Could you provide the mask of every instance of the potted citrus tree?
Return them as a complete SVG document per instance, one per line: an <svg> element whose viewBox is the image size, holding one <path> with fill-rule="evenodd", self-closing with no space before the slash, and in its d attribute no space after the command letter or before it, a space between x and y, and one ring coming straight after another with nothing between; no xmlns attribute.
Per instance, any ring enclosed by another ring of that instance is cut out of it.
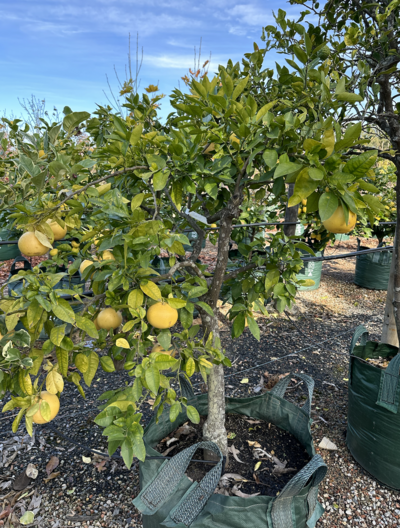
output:
<svg viewBox="0 0 400 528"><path fill-rule="evenodd" d="M15 146L11 160L2 161L4 173L17 166L25 187L32 190L28 200L5 188L14 223L26 231L20 250L38 254L53 249L54 231L68 229L77 246L67 244L49 259L64 265L72 253L76 258L65 273L54 273L51 266L18 272L23 282L19 297L1 298L1 394L12 393L3 410L20 409L12 427L15 432L22 420L31 434L34 423L49 422L57 414L65 382L73 384L84 395L83 381L89 387L99 367L111 374L121 363L133 383L102 395L103 407L96 419L108 439L110 456L119 448L128 468L135 457L141 460L142 484L145 490L136 504L145 512L145 523L160 524L177 504L188 507L184 499L191 483L174 473L179 492L172 498L164 495L173 488L166 480L161 491L156 485L161 462L145 460L162 434L189 419L198 424L201 414L207 416L202 432L210 456L229 456L225 420L226 409L276 423L296 435L313 459L277 498L262 496L254 501L257 515L262 511L270 519L284 518L298 526L313 526L323 510L316 502L316 489L327 468L315 453L309 428L312 381L304 376L310 395L302 410L283 400L288 378L273 392L243 403L225 399L224 366L231 366L221 344L216 306L224 284L230 288L233 301L229 315L233 338L241 335L247 325L254 338L260 339L260 330L253 314L256 305L271 296L280 312L293 303L299 282L295 275L302 267L300 251L308 246L279 232L272 237L269 252L249 251L245 265L231 272L226 271L234 222L239 218L242 204L249 192L265 189L272 195L280 196L288 183L294 183L294 193L288 204L296 207L304 198L318 203L316 210L324 223L337 216L347 227L358 211L356 203L369 209L369 202L350 185L360 177L360 162L367 171L377 154L353 156L347 152L359 139L361 125L357 123L343 128L330 114L352 104L337 98L333 85L327 102L325 76L330 72L325 45L316 32L280 17L284 38L271 26L265 30L301 59L289 70L284 65L277 75L261 66L271 43L245 56L242 68L229 62L215 77L190 81L188 93L176 89L169 98L174 111L163 125L156 116L161 96L128 93L124 105L129 113L125 120L105 106L92 114L64 109L63 123L45 124L44 157L32 143L26 143L18 122L8 122L11 140ZM207 235L206 226L218 223L218 255L212 276L197 260ZM237 496L217 500L218 520L226 515L225 505L243 512L247 523L255 516ZM90 281L92 296L82 297L82 286L54 288L66 275L74 275L79 269L84 281ZM199 399L183 389L196 372L207 384L208 392ZM144 432L140 408L149 396L153 399L154 419ZM160 253L168 254L170 270L161 275L149 264ZM201 508L212 508L214 499L205 505L211 489L191 511L192 522L202 523ZM152 508L146 500L151 485L164 508ZM185 253L188 228L198 234L189 255ZM40 349L35 344L43 328L49 337ZM202 329L192 323L195 306L201 315ZM340 168L347 174L348 183L339 182L334 176ZM95 348L84 347L87 335L95 340ZM316 98L320 102L321 114L314 111ZM214 157L204 155L212 143ZM26 329L13 332L20 320ZM296 427L289 415L297 415ZM170 329L180 322L173 335ZM17 147L24 143L23 154ZM221 462L213 475L221 471Z"/></svg>

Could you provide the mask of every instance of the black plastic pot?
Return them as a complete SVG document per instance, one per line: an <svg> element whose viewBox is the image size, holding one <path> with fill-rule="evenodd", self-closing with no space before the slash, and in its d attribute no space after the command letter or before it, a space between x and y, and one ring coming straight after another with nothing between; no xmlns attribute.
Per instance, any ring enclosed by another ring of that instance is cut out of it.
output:
<svg viewBox="0 0 400 528"><path fill-rule="evenodd" d="M348 412L347 445L355 460L374 477L385 485L400 491L400 412L399 408L400 394L400 358L399 349L390 345L367 341L368 332L362 325L355 330L350 349L350 366L348 388ZM367 359L379 358L393 358L386 369L382 369L369 363ZM360 346L355 346L359 338L363 339Z"/></svg>
<svg viewBox="0 0 400 528"><path fill-rule="evenodd" d="M304 447L312 459L284 488L277 497L261 496L249 498L232 497L213 493L221 471L221 465L218 466L219 475L207 478L215 469L210 471L200 485L191 482L185 475L187 454L183 451L170 460L147 460L140 464L140 484L142 491L134 501L135 506L143 513L143 528L181 527L188 526L195 528L313 528L324 510L317 500L318 486L324 477L327 469L320 455L316 455L310 430L311 401L314 383L312 379L302 374L294 374L307 384L309 396L302 409L284 399L284 395L292 374L282 380L270 391L260 396L240 399L226 398L227 412L239 414L270 422L293 434ZM169 409L166 409L156 425L154 418L146 428L144 438L147 455L160 455L154 448L159 441L175 430L178 426L187 421L186 413L181 413L174 423L170 423ZM195 406L201 415L208 415L207 394L189 398L189 404Z"/></svg>

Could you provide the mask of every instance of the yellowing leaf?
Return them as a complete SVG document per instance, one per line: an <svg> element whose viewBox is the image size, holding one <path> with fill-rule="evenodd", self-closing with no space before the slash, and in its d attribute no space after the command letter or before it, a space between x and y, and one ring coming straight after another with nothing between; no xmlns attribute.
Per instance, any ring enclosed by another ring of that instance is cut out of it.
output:
<svg viewBox="0 0 400 528"><path fill-rule="evenodd" d="M140 286L141 290L149 297L157 301L161 301L162 297L161 292L158 286L154 283L150 281L145 284L141 283Z"/></svg>
<svg viewBox="0 0 400 528"><path fill-rule="evenodd" d="M322 141L324 148L327 152L327 154L324 159L328 157L333 153L335 142L335 137L333 128L325 131L323 136Z"/></svg>
<svg viewBox="0 0 400 528"><path fill-rule="evenodd" d="M32 382L29 374L26 373L26 371L22 370L18 372L20 373L19 374L18 381L19 379L19 384L24 393L24 394L31 395L33 394Z"/></svg>
<svg viewBox="0 0 400 528"><path fill-rule="evenodd" d="M144 298L143 293L138 289L134 289L136 290L131 291L128 297L128 306L131 308L135 309L142 305L143 303Z"/></svg>
<svg viewBox="0 0 400 528"><path fill-rule="evenodd" d="M107 406L107 408L113 406L118 408L122 411L126 411L130 405L131 406L132 406L135 411L136 407L135 402L130 401L126 400L120 400L113 402Z"/></svg>
<svg viewBox="0 0 400 528"><path fill-rule="evenodd" d="M260 467L262 463L262 461L258 461L255 466L254 469L254 471L257 471Z"/></svg>
<svg viewBox="0 0 400 528"><path fill-rule="evenodd" d="M130 349L131 348L127 340L123 338L118 338L116 342L116 346L126 349Z"/></svg>
<svg viewBox="0 0 400 528"><path fill-rule="evenodd" d="M64 387L64 382L62 376L58 372L53 369L53 370L48 373L46 377L46 389L49 393L53 394L57 394L58 392L62 392Z"/></svg>
<svg viewBox="0 0 400 528"><path fill-rule="evenodd" d="M48 237L44 234L39 231L35 230L35 235L41 244L50 249L53 249L53 247Z"/></svg>
<svg viewBox="0 0 400 528"><path fill-rule="evenodd" d="M75 359L75 364L77 368L78 368L80 372L85 373L88 369L89 365L89 361L85 354L81 353L77 355Z"/></svg>
<svg viewBox="0 0 400 528"><path fill-rule="evenodd" d="M193 358L191 357L189 357L186 363L185 370L186 370L186 374L190 377L194 374L195 370L195 362Z"/></svg>

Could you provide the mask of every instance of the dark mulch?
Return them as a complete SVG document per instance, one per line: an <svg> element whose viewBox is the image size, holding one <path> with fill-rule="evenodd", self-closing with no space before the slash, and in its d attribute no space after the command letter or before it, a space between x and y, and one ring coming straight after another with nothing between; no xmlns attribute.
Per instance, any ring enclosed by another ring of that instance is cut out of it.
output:
<svg viewBox="0 0 400 528"><path fill-rule="evenodd" d="M245 417L235 414L227 414L226 427L228 435L228 444L230 449L234 448L236 457L230 453L228 466L224 469L226 473L239 475L246 480L240 484L240 492L247 494L256 494L276 496L298 471L308 463L310 458L304 448L293 435L279 428L273 424ZM206 417L201 417L200 423L196 425L190 424L191 433L184 435L179 435L179 428L174 431L157 446L157 450L163 452L167 443L178 436L179 440L167 455L171 456L194 444L202 441L202 429ZM191 462L186 473L191 480L199 482L210 469L210 465L199 462ZM231 481L233 485L238 485L238 479ZM194 458L201 456L201 451L198 451ZM265 453L259 452L256 448L261 448ZM231 485L227 493L234 494L231 490ZM284 468L280 469L280 462Z"/></svg>

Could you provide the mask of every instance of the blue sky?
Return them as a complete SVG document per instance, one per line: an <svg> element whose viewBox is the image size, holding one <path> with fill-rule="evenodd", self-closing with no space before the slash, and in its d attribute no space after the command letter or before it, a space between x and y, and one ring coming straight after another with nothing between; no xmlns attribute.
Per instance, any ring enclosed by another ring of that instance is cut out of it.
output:
<svg viewBox="0 0 400 528"><path fill-rule="evenodd" d="M69 106L76 111L84 110L93 111L96 103L103 104L107 101L103 91L107 89L106 73L116 92L114 66L122 79L125 75L124 68L127 63L128 37L130 32L133 40L132 52L136 51L136 34L139 33L139 43L144 51L144 59L140 77L142 89L150 84L159 84L160 90L167 95L178 85L178 81L193 64L194 47L198 47L202 37L202 59L206 60L212 54L210 73L215 70L218 63L225 64L228 59L240 60L244 53L251 51L254 41L260 42L261 27L273 23L272 11L282 8L294 15L301 11L298 7L274 0L255 0L248 2L228 0L15 0L0 3L0 112L19 117L22 111L17 99L29 98L32 94L46 100L46 108ZM272 66L276 57L269 57ZM168 111L164 103L163 115Z"/></svg>

